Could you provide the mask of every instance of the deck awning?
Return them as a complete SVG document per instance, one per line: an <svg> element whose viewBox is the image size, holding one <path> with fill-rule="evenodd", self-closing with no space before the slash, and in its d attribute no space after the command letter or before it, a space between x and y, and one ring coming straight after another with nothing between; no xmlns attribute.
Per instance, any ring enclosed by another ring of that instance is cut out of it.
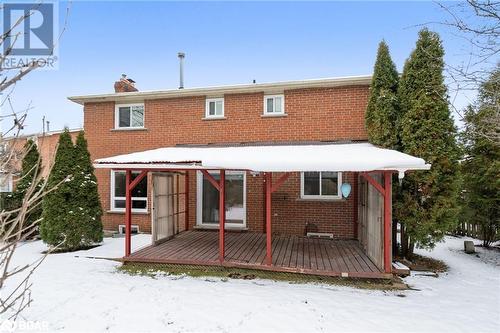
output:
<svg viewBox="0 0 500 333"><path fill-rule="evenodd" d="M380 170L391 170L401 172L409 170L427 170L431 167L423 159L393 150L380 148L368 143L346 143L343 144L287 145L272 145L221 147L208 146L198 147L172 147L162 148L98 159L94 163L95 168L157 170L168 169L208 169L244 170L260 172L327 171L351 171L358 172Z"/></svg>

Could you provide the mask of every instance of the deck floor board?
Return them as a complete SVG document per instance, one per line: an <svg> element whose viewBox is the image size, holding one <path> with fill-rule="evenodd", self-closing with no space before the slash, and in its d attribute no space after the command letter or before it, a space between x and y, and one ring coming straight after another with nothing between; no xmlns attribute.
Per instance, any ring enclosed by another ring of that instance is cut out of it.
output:
<svg viewBox="0 0 500 333"><path fill-rule="evenodd" d="M245 266L282 271L289 271L336 276L345 273L355 276L377 276L383 274L364 252L356 240L343 240L317 239L298 236L273 235L272 242L273 265L268 267L266 260L266 234L247 232L226 232L226 249L225 264L236 267ZM169 240L154 246L149 246L141 249L124 258L124 262L142 262L175 263L184 264L188 263L213 265L218 259L219 252L218 239L218 231L185 231Z"/></svg>

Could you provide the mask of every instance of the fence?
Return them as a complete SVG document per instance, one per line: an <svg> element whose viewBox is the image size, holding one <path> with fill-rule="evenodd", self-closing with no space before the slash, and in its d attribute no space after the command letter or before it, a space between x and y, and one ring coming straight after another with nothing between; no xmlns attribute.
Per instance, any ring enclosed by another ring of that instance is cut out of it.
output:
<svg viewBox="0 0 500 333"><path fill-rule="evenodd" d="M467 236L483 240L483 233L482 228L480 224L471 223L467 222L464 222L459 224L459 225L454 232L454 234L465 236ZM500 236L498 229L495 233L495 237L491 237L494 239L498 239Z"/></svg>

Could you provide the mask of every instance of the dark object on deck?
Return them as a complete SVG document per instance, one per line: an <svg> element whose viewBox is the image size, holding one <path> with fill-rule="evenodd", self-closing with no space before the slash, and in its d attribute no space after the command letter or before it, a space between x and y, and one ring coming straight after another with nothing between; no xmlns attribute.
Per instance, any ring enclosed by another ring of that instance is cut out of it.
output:
<svg viewBox="0 0 500 333"><path fill-rule="evenodd" d="M471 254L475 253L475 247L473 241L464 241L464 251L469 254Z"/></svg>

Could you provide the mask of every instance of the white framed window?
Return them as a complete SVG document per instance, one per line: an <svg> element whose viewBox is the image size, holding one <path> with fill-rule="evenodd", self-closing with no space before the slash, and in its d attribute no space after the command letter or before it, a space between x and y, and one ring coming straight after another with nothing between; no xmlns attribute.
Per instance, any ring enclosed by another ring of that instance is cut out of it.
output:
<svg viewBox="0 0 500 333"><path fill-rule="evenodd" d="M13 179L12 174L2 173L0 175L0 192L3 193L7 193L12 192L13 188Z"/></svg>
<svg viewBox="0 0 500 333"><path fill-rule="evenodd" d="M144 128L144 104L140 103L136 104L119 104L115 106L115 129L140 128Z"/></svg>
<svg viewBox="0 0 500 333"><path fill-rule="evenodd" d="M205 117L208 118L223 118L224 116L224 98L212 98L208 99L207 97L206 102L206 108Z"/></svg>
<svg viewBox="0 0 500 333"><path fill-rule="evenodd" d="M328 171L324 172L301 172L301 198L306 199L341 199L342 197L341 193L342 175L340 172L335 172Z"/></svg>
<svg viewBox="0 0 500 333"><path fill-rule="evenodd" d="M264 98L264 115L274 115L283 114L285 113L284 106L284 95L265 95Z"/></svg>
<svg viewBox="0 0 500 333"><path fill-rule="evenodd" d="M125 210L126 199L125 195L126 191L126 176L125 171L111 171L111 211L124 212ZM132 212L147 212L147 177L144 177L132 191ZM138 171L132 171L132 181L141 173Z"/></svg>
<svg viewBox="0 0 500 333"><path fill-rule="evenodd" d="M240 171L226 171L225 176L225 198L226 218L225 225L229 227L240 228L246 228L246 172ZM202 172L198 170L197 175L197 225L210 228L219 226L219 193ZM220 179L220 171L208 171L218 182Z"/></svg>

